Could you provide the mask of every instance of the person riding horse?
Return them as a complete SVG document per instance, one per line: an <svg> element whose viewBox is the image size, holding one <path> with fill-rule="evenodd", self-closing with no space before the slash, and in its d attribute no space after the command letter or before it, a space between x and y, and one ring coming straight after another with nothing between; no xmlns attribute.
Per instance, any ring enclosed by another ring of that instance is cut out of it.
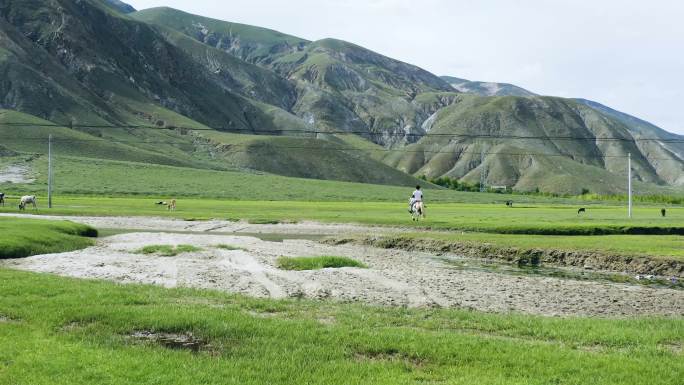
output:
<svg viewBox="0 0 684 385"><path fill-rule="evenodd" d="M423 198L423 192L421 191L421 187L417 184L416 189L413 193L412 193L409 204L409 213L413 213L414 207L417 202L422 202Z"/></svg>

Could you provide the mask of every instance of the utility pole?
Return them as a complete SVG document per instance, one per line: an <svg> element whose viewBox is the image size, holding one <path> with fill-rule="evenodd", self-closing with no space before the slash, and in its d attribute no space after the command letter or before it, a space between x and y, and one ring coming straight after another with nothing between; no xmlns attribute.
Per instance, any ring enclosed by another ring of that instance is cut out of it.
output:
<svg viewBox="0 0 684 385"><path fill-rule="evenodd" d="M628 156L628 216L631 220L632 216L632 176L631 157L631 153L629 153Z"/></svg>
<svg viewBox="0 0 684 385"><path fill-rule="evenodd" d="M485 156L485 152L484 147L481 151L481 175L480 188L480 192L485 192L486 190L486 186L485 188L486 182L486 177Z"/></svg>
<svg viewBox="0 0 684 385"><path fill-rule="evenodd" d="M52 153L51 149L52 145L52 134L50 134L48 140L48 208L52 208Z"/></svg>

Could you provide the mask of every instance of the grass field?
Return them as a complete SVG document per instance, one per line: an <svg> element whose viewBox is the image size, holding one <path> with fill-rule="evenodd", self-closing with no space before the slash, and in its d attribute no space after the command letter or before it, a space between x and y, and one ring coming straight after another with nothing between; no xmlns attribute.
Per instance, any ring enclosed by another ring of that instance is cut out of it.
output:
<svg viewBox="0 0 684 385"><path fill-rule="evenodd" d="M684 319L564 319L514 315L496 315L463 310L411 310L324 302L260 300L205 291L84 281L0 269L0 384L159 384L164 383L211 384L398 384L423 383L476 384L679 384L684 374L684 362L681 349L684 343ZM200 345L196 351L172 349L139 337L156 333L176 334L196 339Z"/></svg>
<svg viewBox="0 0 684 385"><path fill-rule="evenodd" d="M54 158L54 193L62 195L84 195L118 197L142 196L154 198L205 198L237 200L306 201L387 202L406 202L415 186L411 183L403 187L287 177L241 169L227 171L168 166L124 161L87 158L59 155ZM427 203L441 202L462 203L494 203L503 205L506 200L512 199L516 205L536 203L591 205L601 201L588 202L582 201L588 197L560 198L538 196L464 192L445 189L423 182ZM29 184L0 183L0 191L16 195L31 194L44 195L47 190L47 158L43 156L22 155L11 157L0 157L0 168L10 164L22 164L30 167L32 176L36 178L36 182ZM607 200L608 205L625 204Z"/></svg>
<svg viewBox="0 0 684 385"><path fill-rule="evenodd" d="M0 259L11 258L20 258L32 255L43 254L81 249L94 244L92 237L97 237L97 231L91 227L66 221L53 221L28 219L0 218Z"/></svg>
<svg viewBox="0 0 684 385"><path fill-rule="evenodd" d="M637 233L654 233L665 234L684 230L684 208L671 207L666 218L660 216L659 207L635 207L633 220L628 219L625 207L595 205L587 206L587 213L577 215L577 206L566 205L536 204L523 205L510 209L501 204L427 203L427 220L418 223L412 222L405 202L342 202L262 201L199 199L178 199L178 211L170 212L154 203L160 199L141 198L58 197L54 201L54 209L44 209L45 199L38 198L39 205L44 206L35 213L44 214L87 215L132 215L165 216L186 219L217 219L246 220L256 223L268 223L280 221L314 220L326 222L349 222L422 228L502 233L558 235L583 235ZM13 203L0 208L0 212L18 212Z"/></svg>
<svg viewBox="0 0 684 385"><path fill-rule="evenodd" d="M512 247L523 249L543 249L573 251L598 252L615 255L632 256L642 256L671 259L684 260L684 237L677 235L614 235L592 236L569 236L539 235L529 234L522 236L515 234L469 233L453 232L449 233L437 232L423 232L419 233L405 233L400 237L419 239L435 239L450 242L469 244L486 244L501 248Z"/></svg>

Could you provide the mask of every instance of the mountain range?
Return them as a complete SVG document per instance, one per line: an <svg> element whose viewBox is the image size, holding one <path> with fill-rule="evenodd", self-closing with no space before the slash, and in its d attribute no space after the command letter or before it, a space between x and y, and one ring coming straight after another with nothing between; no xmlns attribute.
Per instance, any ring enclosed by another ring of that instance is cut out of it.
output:
<svg viewBox="0 0 684 385"><path fill-rule="evenodd" d="M268 172L280 175L402 185L415 183L418 177L447 177L477 183L483 174L488 185L506 185L518 190L575 193L583 189L604 193L624 192L627 154L632 156L634 175L645 191L667 191L684 185L684 138L629 115L588 100L541 96L511 84L473 81L435 74L345 41L330 39L311 41L268 29L207 18L166 7L137 11L119 0L3 0L0 6L0 132L6 139L0 146L4 152L45 153L41 138L51 133L59 138L57 150L70 155L202 168Z"/></svg>

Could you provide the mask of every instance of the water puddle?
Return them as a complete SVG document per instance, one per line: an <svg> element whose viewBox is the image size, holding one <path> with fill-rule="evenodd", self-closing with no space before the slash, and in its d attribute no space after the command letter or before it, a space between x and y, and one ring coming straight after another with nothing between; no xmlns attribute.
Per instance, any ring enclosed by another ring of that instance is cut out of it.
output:
<svg viewBox="0 0 684 385"><path fill-rule="evenodd" d="M98 236L101 238L122 234L135 233L160 233L158 232L177 234L208 235L219 235L252 237L257 238L263 241L272 242L277 242L281 243L285 240L306 240L317 241L323 239L329 235L323 234L299 234L277 233L261 233L239 232L222 232L178 231L169 230L129 229L112 229L105 228L101 229L98 229Z"/></svg>
<svg viewBox="0 0 684 385"><path fill-rule="evenodd" d="M473 271L486 272L519 276L535 276L566 279L580 281L598 281L646 286L657 288L667 288L684 290L684 281L680 280L672 280L661 277L641 276L616 273L590 271L578 269L528 265L520 265L510 264L494 261L441 256L437 258L446 263L453 268L466 271Z"/></svg>
<svg viewBox="0 0 684 385"><path fill-rule="evenodd" d="M197 353L198 352L211 349L211 345L204 340L195 336L191 333L161 333L150 331L135 331L128 336L135 341L142 343L156 344L169 349L178 350L186 350Z"/></svg>

